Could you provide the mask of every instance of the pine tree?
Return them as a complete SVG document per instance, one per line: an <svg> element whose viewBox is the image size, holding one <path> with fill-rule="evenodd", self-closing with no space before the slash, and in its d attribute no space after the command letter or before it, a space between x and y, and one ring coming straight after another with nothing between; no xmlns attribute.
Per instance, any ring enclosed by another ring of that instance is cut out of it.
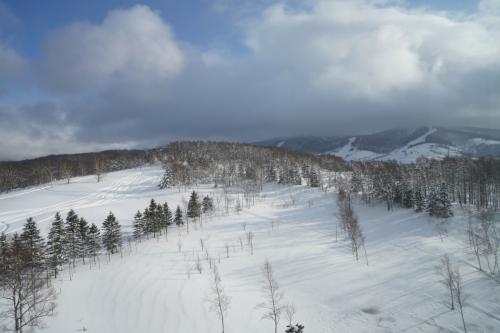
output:
<svg viewBox="0 0 500 333"><path fill-rule="evenodd" d="M198 194L194 191L192 191L190 199L188 203L187 214L188 218L195 218L200 217L201 213L201 206L198 198Z"/></svg>
<svg viewBox="0 0 500 333"><path fill-rule="evenodd" d="M134 239L140 239L143 234L144 234L145 230L145 228L143 216L140 211L137 211L137 212L134 217L133 226L133 235Z"/></svg>
<svg viewBox="0 0 500 333"><path fill-rule="evenodd" d="M439 185L437 190L431 191L428 198L428 202L426 210L430 215L442 218L447 218L453 216L453 213L451 209L451 202L449 198L446 184L443 183Z"/></svg>
<svg viewBox="0 0 500 333"><path fill-rule="evenodd" d="M174 175L169 165L165 164L164 166L164 170L165 170L161 180L158 186L159 186L160 189L165 189L169 188L173 186L173 183Z"/></svg>
<svg viewBox="0 0 500 333"><path fill-rule="evenodd" d="M299 324L294 324L296 325L287 325L285 332L286 333L303 333L304 331L304 326Z"/></svg>
<svg viewBox="0 0 500 333"><path fill-rule="evenodd" d="M143 217L145 221L146 230L148 233L152 233L155 238L157 229L155 215L156 211L156 207L157 205L154 199L151 199L148 209L147 207L144 212Z"/></svg>
<svg viewBox="0 0 500 333"><path fill-rule="evenodd" d="M154 226L155 232L160 234L161 236L161 230L163 229L164 225L164 221L165 221L164 217L163 206L160 204L159 203L156 207L154 214Z"/></svg>
<svg viewBox="0 0 500 333"><path fill-rule="evenodd" d="M121 229L120 225L111 211L103 223L103 232L102 241L108 253L112 254L117 252L121 248L122 244Z"/></svg>
<svg viewBox="0 0 500 333"><path fill-rule="evenodd" d="M320 185L320 181L318 173L315 169L311 169L309 173L308 174L309 182L309 186L312 187L319 187Z"/></svg>
<svg viewBox="0 0 500 333"><path fill-rule="evenodd" d="M89 229L88 236L88 253L90 257L94 258L94 261L101 247L101 238L99 228L93 223L92 223Z"/></svg>
<svg viewBox="0 0 500 333"><path fill-rule="evenodd" d="M64 223L58 211L57 212L52 223L50 230L48 234L47 249L47 254L49 265L54 271L54 275L57 277L58 267L64 263L65 257L65 234Z"/></svg>
<svg viewBox="0 0 500 333"><path fill-rule="evenodd" d="M44 265L45 247L44 241L41 235L37 225L35 221L30 216L27 220L23 228L20 238L24 245L27 251L27 258L29 265L33 268L40 268Z"/></svg>
<svg viewBox="0 0 500 333"><path fill-rule="evenodd" d="M202 203L202 212L205 213L212 212L214 208L213 201L213 199L207 195L207 196L204 197Z"/></svg>
<svg viewBox="0 0 500 333"><path fill-rule="evenodd" d="M175 215L174 222L177 226L180 226L184 224L182 211L179 205L178 205L176 209Z"/></svg>
<svg viewBox="0 0 500 333"><path fill-rule="evenodd" d="M0 235L0 281L1 281L3 274L7 273L8 272L8 268L9 248L9 244L7 240L7 237L3 231Z"/></svg>
<svg viewBox="0 0 500 333"><path fill-rule="evenodd" d="M162 228L164 228L166 233L168 232L168 228L172 223L172 213L170 209L169 208L168 203L165 202L163 206L163 212L162 219L163 217L162 224Z"/></svg>
<svg viewBox="0 0 500 333"><path fill-rule="evenodd" d="M425 206L425 199L420 189L416 189L414 193L414 203L415 211L417 212L421 212L424 210Z"/></svg>
<svg viewBox="0 0 500 333"><path fill-rule="evenodd" d="M66 218L65 231L65 245L66 249L65 251L69 259L71 259L73 263L73 268L75 265L75 261L79 254L80 253L78 236L79 232L79 219L77 215L72 208L68 213Z"/></svg>
<svg viewBox="0 0 500 333"><path fill-rule="evenodd" d="M265 178L266 182L268 182L273 183L277 181L277 176L276 167L275 169L274 165L271 165L267 168L267 172Z"/></svg>
<svg viewBox="0 0 500 333"><path fill-rule="evenodd" d="M83 217L79 219L78 239L80 255L84 264L85 264L85 259L87 255L88 251L88 236L89 228L88 224L84 218Z"/></svg>

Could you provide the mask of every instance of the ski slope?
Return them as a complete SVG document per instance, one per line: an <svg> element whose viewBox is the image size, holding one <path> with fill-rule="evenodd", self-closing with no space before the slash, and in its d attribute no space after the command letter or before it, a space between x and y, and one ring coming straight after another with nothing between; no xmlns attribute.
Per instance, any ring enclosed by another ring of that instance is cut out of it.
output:
<svg viewBox="0 0 500 333"><path fill-rule="evenodd" d="M261 267L267 257L270 261L286 302L294 303L297 310L296 321L303 323L307 333L353 332L462 332L458 311L450 311L447 305L447 292L436 269L443 254L448 253L461 269L467 301L465 316L470 332L500 332L500 286L475 271L473 257L465 253L464 220L460 211L449 222L447 232L425 214L416 214L409 210L396 210L388 213L382 205L370 208L358 203L355 207L365 235L369 266L363 257L357 263L351 253L350 244L339 235L336 240L336 212L335 194L300 186L291 187L267 185L254 206L239 212L205 218L201 226L190 225L189 235L185 228L171 227L167 238L150 239L124 247L123 256L113 255L109 263L103 255L98 266L79 265L70 277L68 269L54 282L59 292L57 314L46 321L47 327L36 332L59 333L81 332L100 333L202 333L221 332L216 314L209 311L210 279L209 267L199 241L204 239L210 257L216 260L227 295L231 297L231 305L226 317L226 332L249 333L273 332L272 322L261 319L263 311L255 306L263 300ZM125 231L129 230L133 214L146 206L151 198L161 202L167 201L172 208L189 197L190 189L182 193L175 189L160 191L156 186L163 172L158 165L106 174L101 184L96 183L95 177L74 178L70 184L57 183L0 195L0 221L7 232L18 231L28 216L33 216L45 232L55 211L65 212L71 208L91 222L101 223L110 210L114 212ZM253 256L246 244L241 248L239 238L245 243L245 230L255 233ZM203 273L199 274L193 267L198 256L202 257ZM220 191L206 185L194 189L203 193ZM283 315L279 331L284 332L286 319ZM231 250L226 259L226 243ZM178 249L179 239L183 249Z"/></svg>

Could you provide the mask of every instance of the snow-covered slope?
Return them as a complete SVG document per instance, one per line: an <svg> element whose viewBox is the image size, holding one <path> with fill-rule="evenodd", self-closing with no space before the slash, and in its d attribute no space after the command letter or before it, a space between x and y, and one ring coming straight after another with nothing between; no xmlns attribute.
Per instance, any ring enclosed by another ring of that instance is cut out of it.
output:
<svg viewBox="0 0 500 333"><path fill-rule="evenodd" d="M278 140L268 140L257 143L264 145L276 145L305 152L320 154L333 154L350 161L371 160L394 160L406 163L413 162L420 157L433 158L443 158L447 156L477 156L500 157L500 131L474 128L418 127L420 128L398 128L367 135L363 135L344 137L302 137L282 138Z"/></svg>
<svg viewBox="0 0 500 333"><path fill-rule="evenodd" d="M185 228L171 228L168 238L144 240L124 249L123 257L113 255L109 263L104 255L96 267L79 265L70 278L68 269L55 282L59 294L57 314L46 322L47 326L42 332L53 333L85 332L94 333L155 333L162 332L185 333L220 333L217 316L210 311L206 300L210 293L208 264L200 247L200 239L204 239L210 256L216 260L226 293L231 297L231 305L226 317L226 332L273 332L272 323L261 319L263 311L255 306L263 300L261 266L266 258L270 260L286 301L294 303L297 310L295 320L303 323L307 333L462 332L458 311L449 311L447 304L447 292L436 269L442 255L447 252L461 268L467 300L465 316L470 332L500 332L500 288L473 268L474 258L464 252L464 218L459 210L450 221L447 234L440 233L434 221L424 214L416 214L409 210L388 211L383 207L369 208L358 203L354 205L364 232L369 263L354 261L348 242L336 234L336 215L335 194L300 186L290 187L266 186L253 207L244 209L240 214L218 215L204 220L202 226L192 226L188 235ZM71 184L60 183L0 195L0 220L9 233L19 229L25 218L32 215L45 228L56 210L64 212L72 208L92 222L101 222L111 209L127 231L135 210L144 208L152 197L161 202L168 201L172 207L188 197L190 189L182 193L175 189L160 192L156 186L162 172L159 166L108 173L102 183L96 184L94 176L73 179ZM248 230L255 234L253 256L245 242L245 234ZM198 256L202 257L203 273L199 274L192 268ZM200 192L218 194L210 185L195 188ZM283 315L279 331L283 333L286 319ZM226 258L226 243L231 251ZM183 249L178 249L179 239Z"/></svg>

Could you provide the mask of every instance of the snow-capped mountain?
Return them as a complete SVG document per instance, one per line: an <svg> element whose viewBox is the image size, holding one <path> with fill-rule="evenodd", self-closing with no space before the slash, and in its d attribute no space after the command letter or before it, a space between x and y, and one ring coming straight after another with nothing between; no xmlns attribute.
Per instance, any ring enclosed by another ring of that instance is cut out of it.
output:
<svg viewBox="0 0 500 333"><path fill-rule="evenodd" d="M500 157L500 130L465 127L456 128L434 127L421 127L417 128L397 128L366 135L350 136L331 136L327 137L305 136L273 139L258 142L255 144L282 147L300 151L318 154L333 154L348 160L395 160L405 163L415 162L419 157L436 158L442 158L446 156Z"/></svg>

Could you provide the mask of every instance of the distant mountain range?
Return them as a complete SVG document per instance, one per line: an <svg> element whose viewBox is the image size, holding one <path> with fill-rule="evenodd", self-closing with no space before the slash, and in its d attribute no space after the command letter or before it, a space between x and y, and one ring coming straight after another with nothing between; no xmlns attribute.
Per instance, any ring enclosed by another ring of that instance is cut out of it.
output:
<svg viewBox="0 0 500 333"><path fill-rule="evenodd" d="M302 136L279 138L255 142L258 145L275 146L315 154L333 154L348 160L360 161L365 160L395 160L405 163L414 162L418 157L441 158L449 156L495 157L500 159L500 130L468 127L447 128L443 127L419 127L417 128L397 128L366 135L346 136Z"/></svg>

